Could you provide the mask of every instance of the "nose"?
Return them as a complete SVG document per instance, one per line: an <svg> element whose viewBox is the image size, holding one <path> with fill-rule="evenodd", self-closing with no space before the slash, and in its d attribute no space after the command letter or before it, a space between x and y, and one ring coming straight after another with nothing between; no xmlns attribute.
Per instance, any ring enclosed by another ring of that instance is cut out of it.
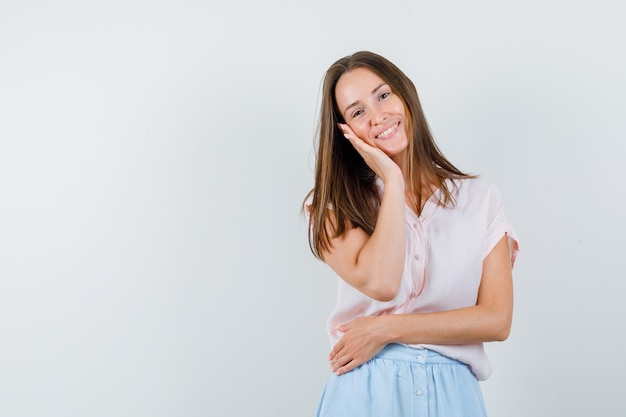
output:
<svg viewBox="0 0 626 417"><path fill-rule="evenodd" d="M386 114L382 109L374 108L373 109L369 111L371 116L370 121L372 125L376 125L385 122L386 118L387 118Z"/></svg>

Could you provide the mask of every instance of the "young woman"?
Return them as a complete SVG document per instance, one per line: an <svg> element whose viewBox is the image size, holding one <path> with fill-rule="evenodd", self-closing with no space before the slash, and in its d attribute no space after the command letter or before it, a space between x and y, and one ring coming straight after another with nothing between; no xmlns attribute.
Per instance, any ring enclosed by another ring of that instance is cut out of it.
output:
<svg viewBox="0 0 626 417"><path fill-rule="evenodd" d="M485 380L492 371L482 342L506 340L510 330L513 304L512 269L518 246L516 237L505 215L499 194L493 185L459 170L443 156L434 141L421 108L415 87L403 72L385 58L370 52L359 52L336 61L328 70L324 79L314 188L305 203L309 221L309 242L314 255L327 263L340 276L336 306L327 323L332 347L329 357L332 374L327 383L317 412L320 417L343 416L414 416L469 417L486 415L478 380Z"/></svg>

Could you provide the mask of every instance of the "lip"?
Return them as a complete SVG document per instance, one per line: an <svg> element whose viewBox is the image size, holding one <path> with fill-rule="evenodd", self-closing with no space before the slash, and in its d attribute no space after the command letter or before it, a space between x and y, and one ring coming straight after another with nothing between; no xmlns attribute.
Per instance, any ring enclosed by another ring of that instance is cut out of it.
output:
<svg viewBox="0 0 626 417"><path fill-rule="evenodd" d="M387 126L383 129L378 132L374 137L377 140L387 140L393 137L398 131L400 125L399 121L395 123ZM391 130L387 135L383 137L378 137L389 130Z"/></svg>

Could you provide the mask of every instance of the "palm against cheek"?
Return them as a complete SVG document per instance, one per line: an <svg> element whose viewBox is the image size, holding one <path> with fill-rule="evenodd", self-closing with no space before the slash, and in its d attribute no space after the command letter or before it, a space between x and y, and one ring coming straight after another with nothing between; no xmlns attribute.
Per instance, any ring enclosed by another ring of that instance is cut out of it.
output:
<svg viewBox="0 0 626 417"><path fill-rule="evenodd" d="M345 124L341 124L340 126L345 136L351 143L354 148L359 153L366 163L379 177L384 178L389 171L397 168L397 166L390 157L381 150L370 144L365 140L359 137L349 125Z"/></svg>

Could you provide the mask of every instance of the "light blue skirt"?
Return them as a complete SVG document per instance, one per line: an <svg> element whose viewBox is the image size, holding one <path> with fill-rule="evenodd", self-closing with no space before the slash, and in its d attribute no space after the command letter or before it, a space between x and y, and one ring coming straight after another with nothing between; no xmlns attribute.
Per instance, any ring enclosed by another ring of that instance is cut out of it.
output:
<svg viewBox="0 0 626 417"><path fill-rule="evenodd" d="M331 375L324 390L317 412L317 417L486 417L486 412L479 383L466 364L426 349L416 349L397 344L390 344L371 360L350 372L339 376Z"/></svg>

